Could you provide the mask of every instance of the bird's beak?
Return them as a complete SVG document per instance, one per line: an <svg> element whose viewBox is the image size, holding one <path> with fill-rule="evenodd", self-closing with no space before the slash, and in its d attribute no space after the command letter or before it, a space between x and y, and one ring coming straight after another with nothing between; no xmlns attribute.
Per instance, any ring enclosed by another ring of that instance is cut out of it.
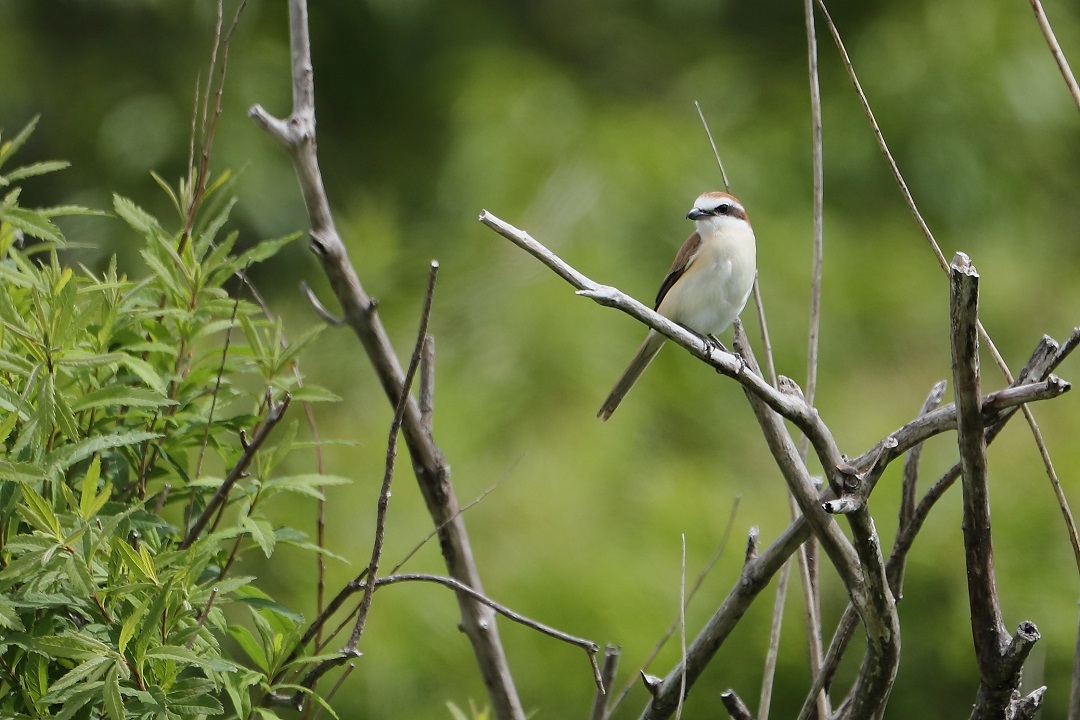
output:
<svg viewBox="0 0 1080 720"><path fill-rule="evenodd" d="M687 213L686 218L692 220L696 221L708 217L708 214L699 209L695 207Z"/></svg>

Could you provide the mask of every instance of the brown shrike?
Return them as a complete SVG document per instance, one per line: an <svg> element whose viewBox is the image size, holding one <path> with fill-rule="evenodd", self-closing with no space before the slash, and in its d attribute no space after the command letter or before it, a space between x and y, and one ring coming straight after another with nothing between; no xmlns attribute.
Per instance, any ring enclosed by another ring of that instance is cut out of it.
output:
<svg viewBox="0 0 1080 720"><path fill-rule="evenodd" d="M731 195L723 192L708 192L700 195L686 217L695 222L696 229L683 244L660 287L654 307L659 314L699 334L715 336L727 329L744 308L756 278L756 242L748 217L741 203ZM596 415L606 421L663 346L666 337L651 330Z"/></svg>

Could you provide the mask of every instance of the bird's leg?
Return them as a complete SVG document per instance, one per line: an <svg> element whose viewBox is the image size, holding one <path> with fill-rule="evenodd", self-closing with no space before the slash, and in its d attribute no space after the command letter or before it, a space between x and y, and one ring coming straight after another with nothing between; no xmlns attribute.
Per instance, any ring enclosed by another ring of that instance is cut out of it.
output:
<svg viewBox="0 0 1080 720"><path fill-rule="evenodd" d="M715 335L710 333L705 337L711 342L713 346L728 354L733 354L726 347Z"/></svg>

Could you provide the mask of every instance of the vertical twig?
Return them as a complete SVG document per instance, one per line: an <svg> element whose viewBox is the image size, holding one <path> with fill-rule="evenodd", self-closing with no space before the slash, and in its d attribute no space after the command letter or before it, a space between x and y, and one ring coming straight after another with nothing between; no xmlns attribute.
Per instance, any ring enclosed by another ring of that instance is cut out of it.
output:
<svg viewBox="0 0 1080 720"><path fill-rule="evenodd" d="M770 625L770 632L763 674L757 719L762 720L768 720L771 704L771 700L779 649L784 608L791 567L791 561L784 564L778 575L776 585L776 591ZM793 520L797 513L797 508L794 504L794 499L789 493L789 502L794 508Z"/></svg>
<svg viewBox="0 0 1080 720"><path fill-rule="evenodd" d="M685 616L686 604L686 537L684 532L681 536L681 543L680 590L679 624L680 642L680 661L685 666L687 653L686 638L686 620ZM676 720L681 720L682 712L686 694L686 678L684 673L681 679L678 704L675 715Z"/></svg>
<svg viewBox="0 0 1080 720"><path fill-rule="evenodd" d="M589 720L606 720L609 714L607 708L617 671L620 652L620 648L609 643L606 647L600 673L602 688L598 689L594 697L594 701Z"/></svg>
<svg viewBox="0 0 1080 720"><path fill-rule="evenodd" d="M407 403L411 396L412 383L419 365L426 339L439 263L433 260L430 267L428 282L414 350L406 374L389 433L383 481L378 501L376 523L371 558L367 567L365 587L353 631L345 647L346 652L355 651L364 630L376 584L377 574L385 539L385 526L397 451L397 440Z"/></svg>
<svg viewBox="0 0 1080 720"><path fill-rule="evenodd" d="M1002 618L995 579L986 460L986 440L982 416L977 328L979 275L965 254L958 252L950 267L952 353L957 416L957 440L959 449L963 495L963 528L973 638L980 675L980 684L971 720L1006 717L1019 688L1023 663L1038 637L1038 631L1032 623L1022 623L1017 635L1011 640Z"/></svg>
<svg viewBox="0 0 1080 720"><path fill-rule="evenodd" d="M719 168L724 185L725 191L730 191L730 184L715 142L712 135L711 131L705 118L699 102L695 100L695 106L705 130Z"/></svg>
<svg viewBox="0 0 1080 720"><path fill-rule="evenodd" d="M818 51L813 6L813 0L804 0L804 19L806 28L809 90L810 100L813 179L813 254L808 332L807 373L805 396L811 407L815 403L818 372L824 241L823 214L824 191L823 180L823 127L819 78ZM816 542L812 536L797 553L804 596L808 651L811 677L815 677L820 673L822 661L822 632L819 590L818 586ZM821 692L818 697L818 714L823 720L832 714L827 693ZM805 459L809 451L809 439L804 435L799 442L800 455Z"/></svg>
<svg viewBox="0 0 1080 720"><path fill-rule="evenodd" d="M740 496L736 496L733 502L728 521L719 544L713 555L699 573L687 596L687 604L691 601L714 566L726 549L737 513L740 501ZM648 668L678 627L679 620L677 616L654 646L638 670L643 674ZM609 708L608 713L610 717L629 693L637 684L638 676L632 676L629 681Z"/></svg>

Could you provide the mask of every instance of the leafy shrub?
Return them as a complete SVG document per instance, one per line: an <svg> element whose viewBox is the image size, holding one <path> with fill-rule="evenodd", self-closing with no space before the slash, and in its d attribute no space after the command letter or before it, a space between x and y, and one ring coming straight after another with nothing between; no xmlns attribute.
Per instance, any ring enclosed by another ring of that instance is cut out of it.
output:
<svg viewBox="0 0 1080 720"><path fill-rule="evenodd" d="M265 242L236 253L237 233L222 234L234 201L225 198L226 174L206 189L204 210L190 232L171 231L127 199L115 197L113 212L141 237L148 276L133 280L121 272L114 258L101 273L62 264L65 239L51 218L88 211L77 207L30 209L19 206L18 180L65 167L63 162L38 163L4 172L4 166L33 129L33 123L0 148L0 186L10 187L0 207L0 469L0 716L20 718L175 717L275 715L264 707L272 698L311 692L282 682L286 672L307 662L291 657L303 630L303 620L256 589L253 578L229 574L238 556L251 550L270 556L280 542L311 547L301 532L273 525L261 512L267 500L283 492L321 498L320 486L340 481L322 476L279 476L274 470L296 444L296 423L285 424L272 435L277 444L258 443L292 399L330 399L327 392L299 386L295 358L319 331L286 345L280 323L266 318L258 306L224 289L250 265L271 257L294 237ZM182 218L191 207L189 186L170 193ZM225 484L225 502L216 507L214 495Z"/></svg>

